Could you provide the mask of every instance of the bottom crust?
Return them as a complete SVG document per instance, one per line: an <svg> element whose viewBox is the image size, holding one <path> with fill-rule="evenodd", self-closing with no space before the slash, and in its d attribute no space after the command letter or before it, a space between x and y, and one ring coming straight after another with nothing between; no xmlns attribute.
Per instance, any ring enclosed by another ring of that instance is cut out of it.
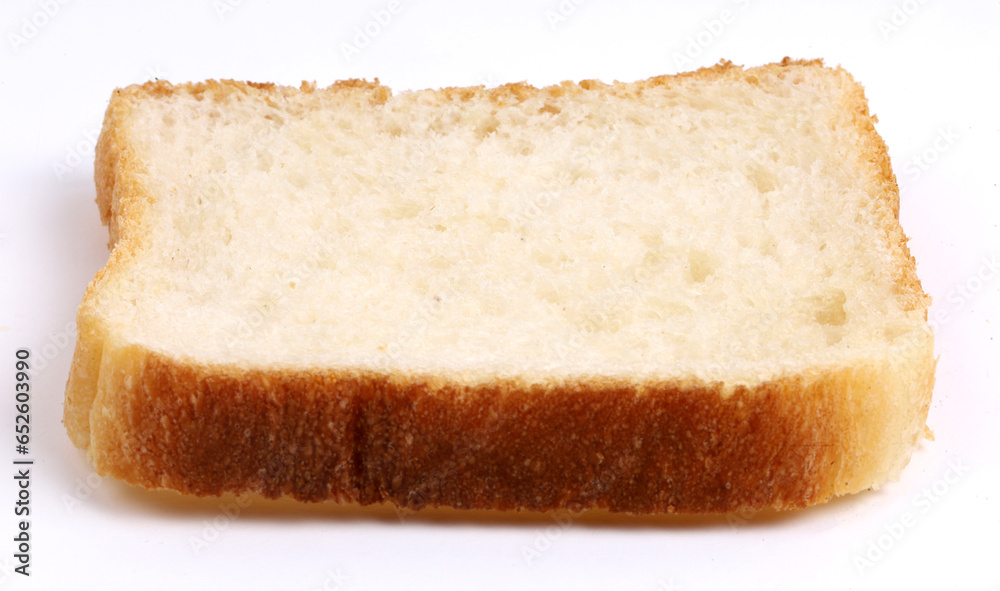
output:
<svg viewBox="0 0 1000 591"><path fill-rule="evenodd" d="M721 513L739 510L799 508L876 486L899 474L924 427L933 381L933 361L928 348L902 364L869 365L782 379L723 395L722 386L682 382L643 384L597 379L567 383L523 384L513 380L466 387L439 380L361 372L266 370L190 364L136 347L104 347L92 407L77 397L67 398L67 426L74 441L88 441L79 426L89 422L89 451L97 471L146 488L164 488L197 495L256 493L271 498L290 496L303 501L386 502L412 509L435 505L469 509L580 510L599 508L628 513Z"/></svg>

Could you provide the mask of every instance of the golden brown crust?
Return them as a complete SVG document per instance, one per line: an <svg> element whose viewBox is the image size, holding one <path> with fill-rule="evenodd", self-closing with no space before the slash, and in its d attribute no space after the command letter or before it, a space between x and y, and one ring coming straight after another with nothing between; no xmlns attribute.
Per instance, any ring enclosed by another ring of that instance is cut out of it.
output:
<svg viewBox="0 0 1000 591"><path fill-rule="evenodd" d="M839 111L850 118L849 122L854 128L859 139L859 148L857 152L860 156L859 168L869 171L875 187L869 209L877 219L881 220L886 239L902 264L897 265L895 281L902 308L906 310L923 309L926 319L926 311L930 304L930 298L923 290L916 272L916 262L909 251L906 238L899 223L899 190L884 141L873 126L877 119L869 113L868 104L862 87L856 83L850 74L838 68L837 72L849 82L845 87L844 103ZM880 210L889 209L888 214Z"/></svg>
<svg viewBox="0 0 1000 591"><path fill-rule="evenodd" d="M801 508L873 484L853 477L851 469L876 450L856 445L859 435L879 428L865 398L849 398L849 393L884 385L874 368L844 370L815 377L791 378L722 396L720 388L680 383L636 384L606 380L528 386L509 381L469 387L405 377L331 371L283 371L201 366L132 348L115 351L108 377L94 427L93 457L97 470L149 488L168 488L199 495L252 492L269 497L288 495L304 501L339 500L368 504L388 501L405 507L442 506L475 509L605 509L635 513L674 512L721 512L768 507Z"/></svg>
<svg viewBox="0 0 1000 591"><path fill-rule="evenodd" d="M270 369L210 366L117 342L94 310L101 283L141 251L143 212L154 200L142 183L143 171L121 134L134 98L182 92L209 98L238 93L262 93L277 100L298 92L354 92L353 100L383 104L392 93L376 81L348 80L322 90L304 82L300 89L220 80L175 86L159 81L115 91L97 149L95 176L99 207L114 246L109 262L90 285L78 316L79 338L67 390L65 422L73 442L88 450L98 471L147 488L167 488L198 495L252 492L271 497L286 495L308 501L392 502L405 507L442 506L482 509L607 509L626 512L720 512L768 507L798 508L878 485L903 467L924 425L933 384L934 361L929 334L888 364L822 369L722 395L722 386L688 382L639 383L595 379L570 383L526 384L511 380L471 386L421 376L351 372L329 369ZM845 111L860 134L863 155L879 188L872 203L873 212L890 207L885 238L900 251L899 300L913 310L928 305L898 223L898 192L883 142L875 132L861 88L839 69L849 89ZM707 81L736 77L755 85L768 72L823 66L820 61L786 61L746 71L727 62L676 77L661 77L631 84L565 83L540 89L524 84L439 91L443 101L464 101L483 93L499 105L574 92L603 91L631 97L654 85L673 85L681 77Z"/></svg>

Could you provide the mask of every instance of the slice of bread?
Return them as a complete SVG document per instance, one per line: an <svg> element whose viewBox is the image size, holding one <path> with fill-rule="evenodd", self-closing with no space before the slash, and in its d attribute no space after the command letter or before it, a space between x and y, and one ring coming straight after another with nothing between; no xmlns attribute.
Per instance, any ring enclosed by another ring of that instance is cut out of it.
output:
<svg viewBox="0 0 1000 591"><path fill-rule="evenodd" d="M65 424L75 444L87 450L98 472L139 485L201 495L248 492L301 499L498 509L604 508L627 512L719 512L767 507L797 508L877 486L898 475L924 431L936 366L924 295L898 219L898 188L861 87L842 69L788 60L748 70L728 64L633 83L567 82L541 89L521 84L399 93L373 82L345 81L324 89L221 81L176 85L161 81L114 91L97 148L97 200L113 246L109 262L89 286L78 314L79 338L66 394Z"/></svg>

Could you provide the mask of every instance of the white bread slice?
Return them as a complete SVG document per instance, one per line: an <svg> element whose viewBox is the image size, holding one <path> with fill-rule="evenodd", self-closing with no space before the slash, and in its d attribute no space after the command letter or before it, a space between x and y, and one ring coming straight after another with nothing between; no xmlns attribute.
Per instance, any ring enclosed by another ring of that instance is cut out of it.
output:
<svg viewBox="0 0 1000 591"><path fill-rule="evenodd" d="M79 339L66 394L65 425L99 471L141 486L204 495L251 492L273 497L501 509L605 508L629 512L719 512L767 507L796 508L877 486L898 475L924 431L935 367L923 293L898 220L898 187L860 86L843 69L788 60L748 70L725 63L692 73L629 83L571 82L539 89L522 84L400 93L375 83L348 80L324 89L213 81L175 86L162 81L114 91L97 149L96 179L99 208L111 234L111 259L89 287L78 314Z"/></svg>

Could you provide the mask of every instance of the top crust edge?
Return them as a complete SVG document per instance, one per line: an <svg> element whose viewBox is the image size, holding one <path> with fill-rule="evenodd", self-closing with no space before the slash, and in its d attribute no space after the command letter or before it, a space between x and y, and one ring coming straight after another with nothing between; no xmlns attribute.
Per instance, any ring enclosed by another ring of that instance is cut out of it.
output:
<svg viewBox="0 0 1000 591"><path fill-rule="evenodd" d="M566 80L545 86L537 87L524 81L506 83L490 89L483 85L463 86L447 86L437 89L427 88L402 91L409 92L434 91L449 100L468 100L482 94L499 103L519 103L539 95L561 95L567 92L575 92L600 90L630 94L637 89L655 86L671 86L674 82L693 79L703 81L742 77L754 83L754 74L793 68L817 68L840 74L846 73L841 67L829 68L822 59L793 59L786 56L782 61L748 68L723 59L719 63L692 71L655 76L632 82L615 81L607 83L594 79L575 81ZM156 98L179 94L218 99L232 94L290 96L299 94L353 92L369 93L376 104L380 104L392 97L393 91L376 77L371 81L363 79L345 79L336 81L325 87L318 87L315 81L302 81L299 87L286 85L229 79L212 79L196 82L174 83L161 79L116 88L113 99L142 98Z"/></svg>

